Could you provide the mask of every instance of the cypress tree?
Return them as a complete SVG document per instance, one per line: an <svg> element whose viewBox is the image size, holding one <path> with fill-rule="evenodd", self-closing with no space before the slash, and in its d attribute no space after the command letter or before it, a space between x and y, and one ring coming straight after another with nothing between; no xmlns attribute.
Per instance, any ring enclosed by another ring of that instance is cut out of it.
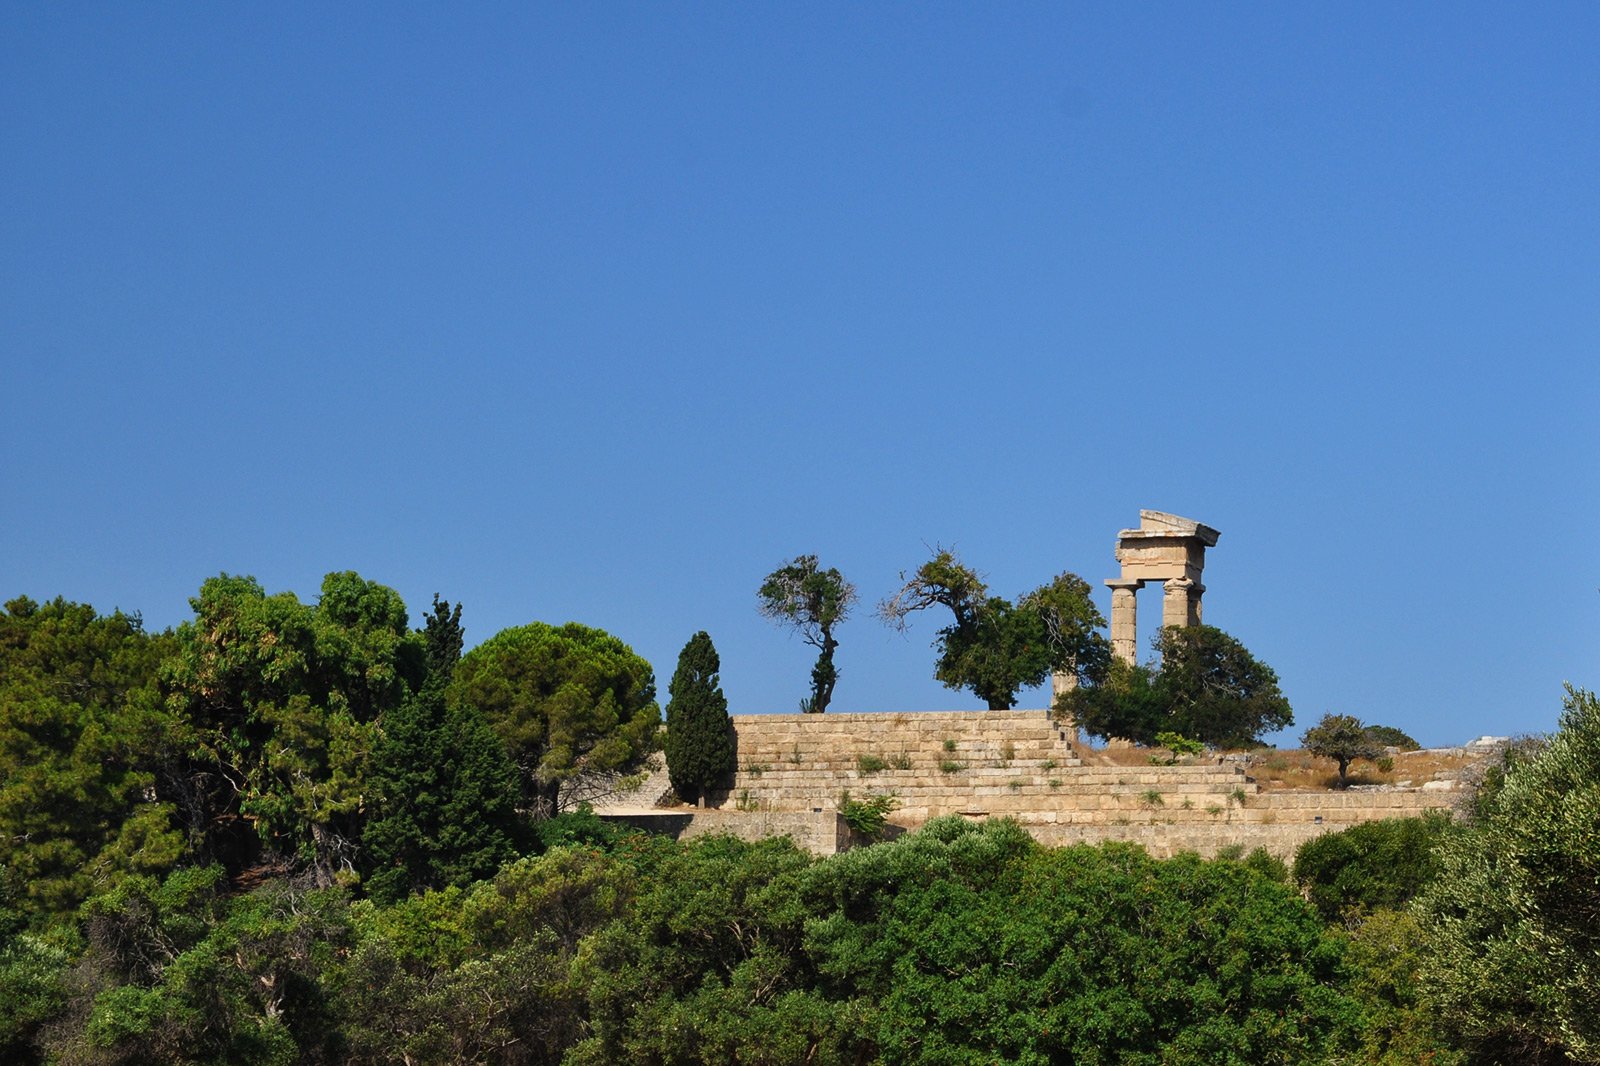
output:
<svg viewBox="0 0 1600 1066"><path fill-rule="evenodd" d="M693 802L705 792L727 781L734 771L735 759L731 722L727 712L727 702L719 683L720 660L709 635L703 631L696 633L684 647L669 686L665 748L671 785L682 800Z"/></svg>
<svg viewBox="0 0 1600 1066"><path fill-rule="evenodd" d="M446 701L445 688L462 648L459 605L454 608L436 598L425 628L430 673L422 688L383 720L383 735L374 750L372 784L377 797L376 809L363 834L368 892L375 900L390 902L422 889L466 884L489 876L515 856L517 771L500 741L476 707Z"/></svg>

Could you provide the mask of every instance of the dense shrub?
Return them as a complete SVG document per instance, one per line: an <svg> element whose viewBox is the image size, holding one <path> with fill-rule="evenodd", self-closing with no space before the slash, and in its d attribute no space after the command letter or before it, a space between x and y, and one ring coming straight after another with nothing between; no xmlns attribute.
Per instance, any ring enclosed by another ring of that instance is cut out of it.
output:
<svg viewBox="0 0 1600 1066"><path fill-rule="evenodd" d="M1294 878L1325 921L1353 918L1381 907L1392 908L1403 906L1436 876L1438 865L1433 853L1437 843L1451 828L1445 815L1433 814L1425 817L1366 822L1312 839L1299 848L1293 866Z"/></svg>

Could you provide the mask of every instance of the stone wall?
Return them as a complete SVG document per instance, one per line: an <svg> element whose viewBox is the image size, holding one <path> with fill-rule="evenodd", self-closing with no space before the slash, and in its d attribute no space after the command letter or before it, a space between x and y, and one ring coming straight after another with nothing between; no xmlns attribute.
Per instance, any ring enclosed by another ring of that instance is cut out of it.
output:
<svg viewBox="0 0 1600 1066"><path fill-rule="evenodd" d="M1047 845L1129 839L1161 856L1189 850L1210 856L1227 847L1262 848L1287 859L1304 840L1363 821L1450 808L1455 794L1446 786L1376 791L1265 791L1234 764L1124 767L1086 764L1071 739L1044 710L882 714L766 715L734 716L738 768L731 788L707 796L707 809L680 808L659 812L613 808L612 816L684 836L724 830L746 838L786 834L817 854L830 854L850 845L849 835L837 813L846 790L855 798L891 793L899 804L890 820L897 829L913 829L936 815L959 815L973 820L1009 816Z"/></svg>

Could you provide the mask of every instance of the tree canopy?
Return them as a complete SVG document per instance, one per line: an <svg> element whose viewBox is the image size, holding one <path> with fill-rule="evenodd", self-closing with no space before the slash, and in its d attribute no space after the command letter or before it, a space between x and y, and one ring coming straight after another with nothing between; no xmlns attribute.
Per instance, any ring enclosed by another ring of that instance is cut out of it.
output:
<svg viewBox="0 0 1600 1066"><path fill-rule="evenodd" d="M224 574L206 581L191 603L196 618L178 627L176 654L163 665L162 680L167 706L180 724L179 764L167 780L201 853L238 865L249 848L250 829L270 854L293 855L310 862L319 882L327 885L340 870L353 870L359 846L365 781L381 718L419 688L426 672L426 650L422 637L408 629L406 607L396 591L346 571L326 575L317 605L304 604L291 592L268 595L254 578Z"/></svg>
<svg viewBox="0 0 1600 1066"><path fill-rule="evenodd" d="M463 646L459 607L436 598L423 630L429 673L424 685L383 718L368 780L367 816L362 835L362 863L370 896L389 901L422 889L467 884L489 876L516 855L518 782L517 769L477 708L469 703L446 704L445 690Z"/></svg>
<svg viewBox="0 0 1600 1066"><path fill-rule="evenodd" d="M1323 716L1316 725L1306 730L1302 737L1302 748L1314 755L1335 760L1338 765L1338 777L1340 788L1348 783L1348 767L1354 759L1376 759L1383 754L1383 747L1357 717L1330 713Z"/></svg>
<svg viewBox="0 0 1600 1066"><path fill-rule="evenodd" d="M456 668L447 692L451 702L478 707L519 768L525 799L548 815L563 808L564 790L584 778L614 775L633 769L655 748L661 719L652 668L626 644L606 632L573 622L557 627L538 622L501 631L465 655Z"/></svg>
<svg viewBox="0 0 1600 1066"><path fill-rule="evenodd" d="M1152 743L1159 732L1171 732L1219 747L1243 747L1255 742L1261 733L1292 724L1292 709L1280 691L1274 670L1257 660L1237 639L1211 626L1161 628L1151 642L1160 659L1157 666L1117 662L1105 673L1103 683L1085 685L1062 696L1056 705L1092 735Z"/></svg>
<svg viewBox="0 0 1600 1066"><path fill-rule="evenodd" d="M821 569L816 555L802 555L784 564L769 574L758 591L759 611L763 616L797 631L807 643L818 649L818 659L812 670L812 694L800 704L802 711L823 714L831 700L839 675L833 661L838 642L834 634L835 627L845 620L856 597L856 590L836 568Z"/></svg>
<svg viewBox="0 0 1600 1066"><path fill-rule="evenodd" d="M1423 966L1422 982L1447 1033L1468 1050L1474 1061L1535 1063L1600 1062L1600 896L1600 702L1591 692L1569 688L1559 729L1544 748L1522 758L1514 750L1499 779L1478 794L1472 825L1443 839L1436 850L1441 872L1417 898L1418 916L1431 948Z"/></svg>
<svg viewBox="0 0 1600 1066"><path fill-rule="evenodd" d="M0 617L0 870L16 882L20 911L66 910L130 872L161 871L177 860L183 839L171 827L172 806L155 797L153 765L165 742L165 723L155 700L153 686L161 656L171 648L170 636L145 634L140 618L117 611L102 617L90 606L57 599L42 605L21 596L5 604Z"/></svg>
<svg viewBox="0 0 1600 1066"><path fill-rule="evenodd" d="M879 605L880 618L904 631L912 614L940 605L951 612L952 622L937 633L934 644L938 652L934 676L951 689L969 689L993 710L1014 707L1018 690L1042 684L1056 670L1077 676L1081 683L1095 684L1104 679L1110 660L1110 645L1099 632L1105 622L1090 598L1088 582L1067 572L1013 602L991 594L981 577L948 550L942 549L910 575L902 573L903 587Z"/></svg>

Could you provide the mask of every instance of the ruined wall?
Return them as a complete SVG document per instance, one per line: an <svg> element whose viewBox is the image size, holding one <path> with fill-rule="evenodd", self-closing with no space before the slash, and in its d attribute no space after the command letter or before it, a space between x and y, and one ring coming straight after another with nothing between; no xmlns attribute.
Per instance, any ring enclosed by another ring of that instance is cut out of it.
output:
<svg viewBox="0 0 1600 1066"><path fill-rule="evenodd" d="M731 788L709 795L706 810L617 811L615 816L685 836L723 830L748 839L786 833L815 854L831 854L851 843L837 812L843 795L894 794L899 805L890 822L902 829L915 828L933 816L1012 817L1043 843L1052 845L1109 840L1135 841L1159 856L1190 850L1209 856L1229 847L1262 848L1287 859L1307 839L1366 820L1415 815L1452 806L1454 794L1448 785L1376 791L1265 791L1233 763L1134 767L1086 765L1068 735L1042 710L882 714L766 715L735 716L738 769Z"/></svg>

